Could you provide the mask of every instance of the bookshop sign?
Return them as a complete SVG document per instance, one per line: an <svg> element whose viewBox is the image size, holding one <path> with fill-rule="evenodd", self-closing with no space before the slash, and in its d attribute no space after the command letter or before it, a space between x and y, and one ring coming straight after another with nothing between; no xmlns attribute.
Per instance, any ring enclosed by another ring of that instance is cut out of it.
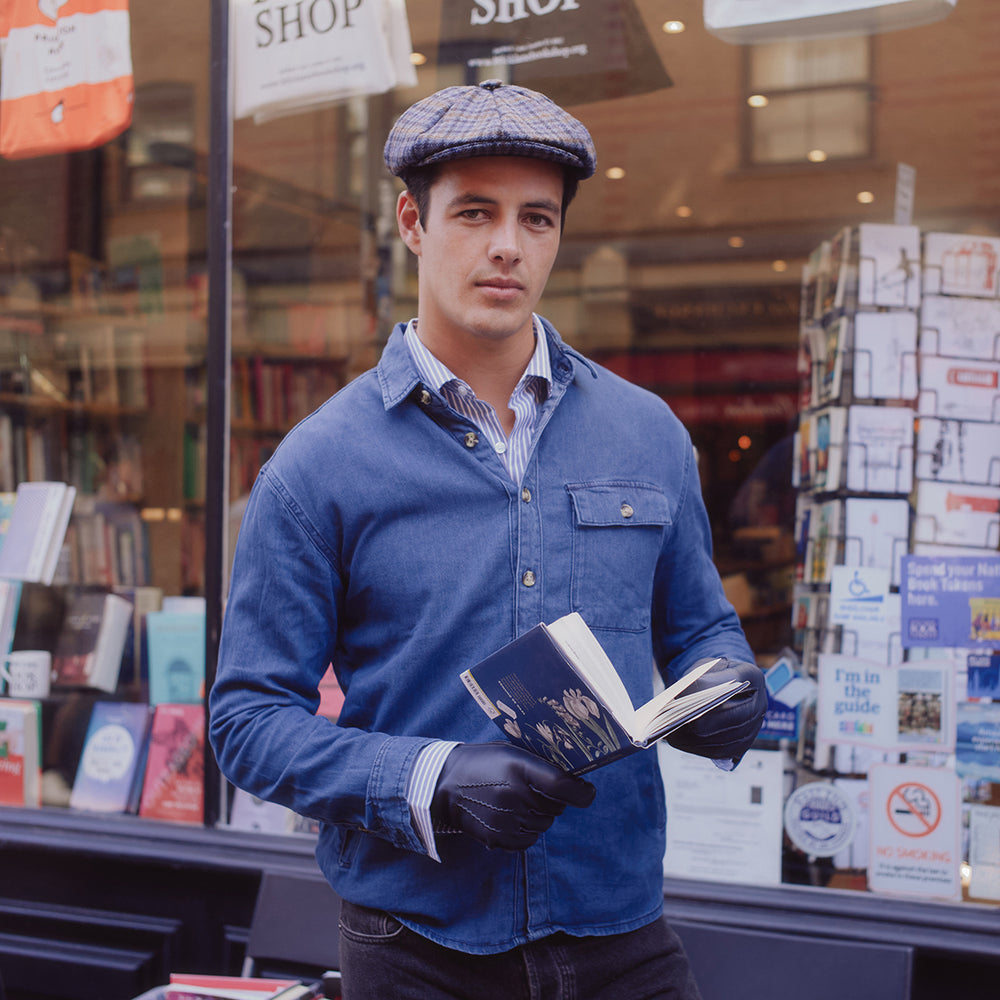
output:
<svg viewBox="0 0 1000 1000"><path fill-rule="evenodd" d="M933 646L939 647L994 648L1000 644L1000 555L985 554L981 556L906 556L902 558L901 597L903 643L905 647Z"/></svg>

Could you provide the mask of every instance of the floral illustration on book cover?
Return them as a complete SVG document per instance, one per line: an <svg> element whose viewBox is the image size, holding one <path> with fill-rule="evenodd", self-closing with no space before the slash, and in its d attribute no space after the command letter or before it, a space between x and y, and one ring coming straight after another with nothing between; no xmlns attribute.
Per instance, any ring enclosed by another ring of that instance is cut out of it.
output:
<svg viewBox="0 0 1000 1000"><path fill-rule="evenodd" d="M512 740L567 771L578 772L599 761L620 753L623 747L633 748L630 740L609 714L597 701L578 687L563 688L561 696L544 693L532 694L518 675L512 673L499 679L499 686L508 697L495 700L496 707L503 713L502 727Z"/></svg>

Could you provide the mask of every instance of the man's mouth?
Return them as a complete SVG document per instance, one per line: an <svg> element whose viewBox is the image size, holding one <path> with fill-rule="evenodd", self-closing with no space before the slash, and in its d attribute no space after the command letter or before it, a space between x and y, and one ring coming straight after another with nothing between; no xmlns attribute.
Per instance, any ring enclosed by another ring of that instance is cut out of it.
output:
<svg viewBox="0 0 1000 1000"><path fill-rule="evenodd" d="M523 285L519 282L513 279L493 278L495 279L487 279L476 282L478 287L502 290L523 290Z"/></svg>

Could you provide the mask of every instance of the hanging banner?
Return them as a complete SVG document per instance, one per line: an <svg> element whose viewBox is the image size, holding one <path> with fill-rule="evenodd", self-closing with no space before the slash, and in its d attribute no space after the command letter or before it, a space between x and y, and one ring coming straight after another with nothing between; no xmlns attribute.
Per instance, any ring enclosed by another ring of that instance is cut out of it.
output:
<svg viewBox="0 0 1000 1000"><path fill-rule="evenodd" d="M443 0L438 63L443 68L457 64L464 68L463 82L472 83L494 78L540 91L561 105L573 105L649 92L673 85L633 0Z"/></svg>
<svg viewBox="0 0 1000 1000"><path fill-rule="evenodd" d="M737 44L750 44L792 39L803 39L833 35L869 34L918 26L942 19L954 9L957 0L704 0L704 21L706 29L720 39Z"/></svg>
<svg viewBox="0 0 1000 1000"><path fill-rule="evenodd" d="M314 0L292 4L275 0L232 0L234 87L234 118L254 117L256 121L297 113L349 97L383 93L397 86L415 86L417 74L410 60L412 50L405 0Z"/></svg>
<svg viewBox="0 0 1000 1000"><path fill-rule="evenodd" d="M117 136L130 125L134 101L128 0L8 0L0 5L0 154L10 160L94 148Z"/></svg>

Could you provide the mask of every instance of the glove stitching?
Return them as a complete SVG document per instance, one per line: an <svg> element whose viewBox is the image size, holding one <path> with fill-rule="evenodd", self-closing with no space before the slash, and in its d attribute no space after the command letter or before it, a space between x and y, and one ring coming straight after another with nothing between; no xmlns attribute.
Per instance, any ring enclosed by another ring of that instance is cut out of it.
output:
<svg viewBox="0 0 1000 1000"><path fill-rule="evenodd" d="M463 795L462 801L458 802L459 807L472 814L468 807L464 805L464 801L488 809L495 813L501 813L510 814L515 811L510 808L505 808L486 801L480 800L468 795Z"/></svg>
<svg viewBox="0 0 1000 1000"><path fill-rule="evenodd" d="M488 823L478 814L461 803L457 803L458 808L470 816L480 825L494 833L498 833L501 832L500 828L492 826Z"/></svg>

